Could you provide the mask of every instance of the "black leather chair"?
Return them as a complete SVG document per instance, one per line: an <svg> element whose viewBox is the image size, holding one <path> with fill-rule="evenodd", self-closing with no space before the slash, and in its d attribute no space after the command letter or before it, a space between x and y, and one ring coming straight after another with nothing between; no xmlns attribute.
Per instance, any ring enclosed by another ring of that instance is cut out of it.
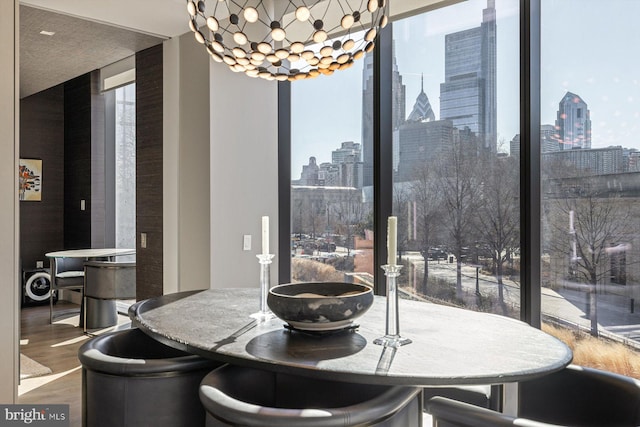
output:
<svg viewBox="0 0 640 427"><path fill-rule="evenodd" d="M609 372L570 364L566 369L538 378L520 383L518 398L519 404L518 418L508 416L501 413L441 397L434 397L427 402L425 410L432 414L435 426L446 427L531 426L555 426L594 427L613 426L620 427L640 425L640 384L638 380Z"/></svg>
<svg viewBox="0 0 640 427"><path fill-rule="evenodd" d="M123 300L136 298L136 262L90 261L84 262L84 332L87 333L87 322L88 302L87 298L91 298L103 301ZM104 305L104 302L102 306L95 306L96 309L113 310L112 317L117 320L117 315L115 305ZM106 317L112 313L106 313Z"/></svg>
<svg viewBox="0 0 640 427"><path fill-rule="evenodd" d="M151 338L136 328L100 335L88 341L80 347L78 356L82 365L83 427L127 427L150 426L158 427L203 426L205 422L205 412L198 398L198 387L203 377L221 364L167 346Z"/></svg>
<svg viewBox="0 0 640 427"><path fill-rule="evenodd" d="M51 266L51 281L50 308L50 323L53 323L54 317L53 309L54 301L54 294L61 290L75 290L83 292L84 284L84 258L51 258L50 264Z"/></svg>
<svg viewBox="0 0 640 427"><path fill-rule="evenodd" d="M425 407L425 411L431 415L434 427L510 427L515 425L524 426L530 426L533 424L514 424L516 417L511 417L495 411L445 397L439 396L435 396L428 400ZM532 426L541 426L538 422Z"/></svg>
<svg viewBox="0 0 640 427"><path fill-rule="evenodd" d="M570 365L565 369L549 375L520 383L519 392L519 416L547 423L577 426L640 426L640 381L632 378L601 370L574 365Z"/></svg>
<svg viewBox="0 0 640 427"><path fill-rule="evenodd" d="M285 426L308 427L338 427L357 426L402 427L422 425L422 405L421 388L357 384L335 381L323 380L230 365L225 365L212 372L204 378L200 387L200 398L207 412L206 427L236 426L255 427L278 427Z"/></svg>
<svg viewBox="0 0 640 427"><path fill-rule="evenodd" d="M433 397L440 396L471 404L488 409L498 410L499 408L501 393L501 386L481 385L475 386L459 386L425 387L423 393L424 404Z"/></svg>

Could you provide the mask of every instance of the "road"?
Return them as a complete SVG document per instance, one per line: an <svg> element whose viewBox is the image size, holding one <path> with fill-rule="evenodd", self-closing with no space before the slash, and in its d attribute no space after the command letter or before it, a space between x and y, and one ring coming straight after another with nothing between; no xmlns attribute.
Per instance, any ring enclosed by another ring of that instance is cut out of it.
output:
<svg viewBox="0 0 640 427"><path fill-rule="evenodd" d="M636 310L629 298L616 295L597 294L597 308L599 330L602 335L610 334L629 343L640 345L640 307ZM558 319L572 325L578 325L588 330L590 326L590 320L586 313L588 309L588 295L583 291L564 289L555 290L548 288L543 288L541 297L542 315ZM429 261L429 276L443 278L455 283L456 279L456 264L442 261ZM469 265L462 265L462 288L468 296L466 301L473 301L476 289L476 268ZM478 287L482 296L492 296L497 302L498 286L495 276L485 275L480 271L478 275ZM520 291L519 284L509 279L503 279L504 287L504 299L507 304L517 309L520 305ZM405 255L417 268L424 269L424 262L420 255L409 256Z"/></svg>

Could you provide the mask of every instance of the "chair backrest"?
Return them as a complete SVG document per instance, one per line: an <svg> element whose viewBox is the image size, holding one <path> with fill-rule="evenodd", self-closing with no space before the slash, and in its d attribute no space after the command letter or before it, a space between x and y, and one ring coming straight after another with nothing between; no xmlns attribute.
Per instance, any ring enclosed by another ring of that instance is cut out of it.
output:
<svg viewBox="0 0 640 427"><path fill-rule="evenodd" d="M136 295L136 262L130 262L90 261L84 263L85 275L85 288L84 290L85 296L100 299L133 299Z"/></svg>
<svg viewBox="0 0 640 427"><path fill-rule="evenodd" d="M570 365L566 368L553 374L520 383L519 392L519 416L537 421L565 425L595 426L610 425L640 425L640 381L632 378L601 370L574 365Z"/></svg>
<svg viewBox="0 0 640 427"><path fill-rule="evenodd" d="M533 423L527 420L518 420L516 423L516 418L502 413L445 397L437 396L431 398L425 403L425 411L432 415L433 425L439 427L511 427L517 425L523 427L541 427L542 425L537 423Z"/></svg>
<svg viewBox="0 0 640 427"><path fill-rule="evenodd" d="M83 271L83 267L85 260L84 258L78 258L71 257L67 258L55 258L55 274L57 274L69 271Z"/></svg>

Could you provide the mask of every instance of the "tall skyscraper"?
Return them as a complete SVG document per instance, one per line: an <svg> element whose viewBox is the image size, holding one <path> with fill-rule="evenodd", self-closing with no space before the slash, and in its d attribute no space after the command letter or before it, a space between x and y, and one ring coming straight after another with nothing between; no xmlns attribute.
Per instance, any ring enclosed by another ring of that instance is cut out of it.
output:
<svg viewBox="0 0 640 427"><path fill-rule="evenodd" d="M496 19L495 0L487 0L487 8L483 10L483 23L478 27L445 35L445 81L440 88L440 120L452 120L454 127L462 130L467 127L478 136L483 143L484 149L497 153L497 125L496 114L497 110L496 87Z"/></svg>
<svg viewBox="0 0 640 427"><path fill-rule="evenodd" d="M587 107L586 103L580 96L570 92L567 92L559 103L559 108L557 114L556 126L557 134L555 135L560 145L560 150L583 149L591 149L591 127L590 112Z"/></svg>
<svg viewBox="0 0 640 427"><path fill-rule="evenodd" d="M435 121L435 115L429 101L428 97L424 91L424 79L422 76L421 81L421 91L417 98L413 108L406 121L418 122L422 122L429 121L427 122Z"/></svg>
<svg viewBox="0 0 640 427"><path fill-rule="evenodd" d="M373 116L373 99L374 95L373 80L373 55L369 54L365 56L363 63L363 80L362 123L362 145L364 169L363 172L363 186L369 186L373 185L373 133L374 129ZM392 122L393 130L397 129L405 120L406 115L405 110L406 89L402 82L402 77L399 72L395 56L395 47L394 49L392 71Z"/></svg>

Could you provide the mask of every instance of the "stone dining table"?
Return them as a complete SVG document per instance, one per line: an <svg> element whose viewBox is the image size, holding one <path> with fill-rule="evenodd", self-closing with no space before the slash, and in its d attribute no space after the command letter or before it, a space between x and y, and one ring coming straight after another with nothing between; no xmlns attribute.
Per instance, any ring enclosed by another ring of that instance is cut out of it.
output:
<svg viewBox="0 0 640 427"><path fill-rule="evenodd" d="M372 341L385 334L386 298L377 295L370 309L355 321L357 328L332 333L311 334L286 328L283 321L277 318L259 322L249 316L259 308L259 289L231 288L175 293L141 301L130 307L129 314L133 325L164 344L209 358L238 365L305 376L367 384L435 386L504 384L532 378L563 369L572 361L572 351L559 340L520 321L497 315L403 299L399 301L400 335L411 339L413 343L397 348L376 345Z"/></svg>

